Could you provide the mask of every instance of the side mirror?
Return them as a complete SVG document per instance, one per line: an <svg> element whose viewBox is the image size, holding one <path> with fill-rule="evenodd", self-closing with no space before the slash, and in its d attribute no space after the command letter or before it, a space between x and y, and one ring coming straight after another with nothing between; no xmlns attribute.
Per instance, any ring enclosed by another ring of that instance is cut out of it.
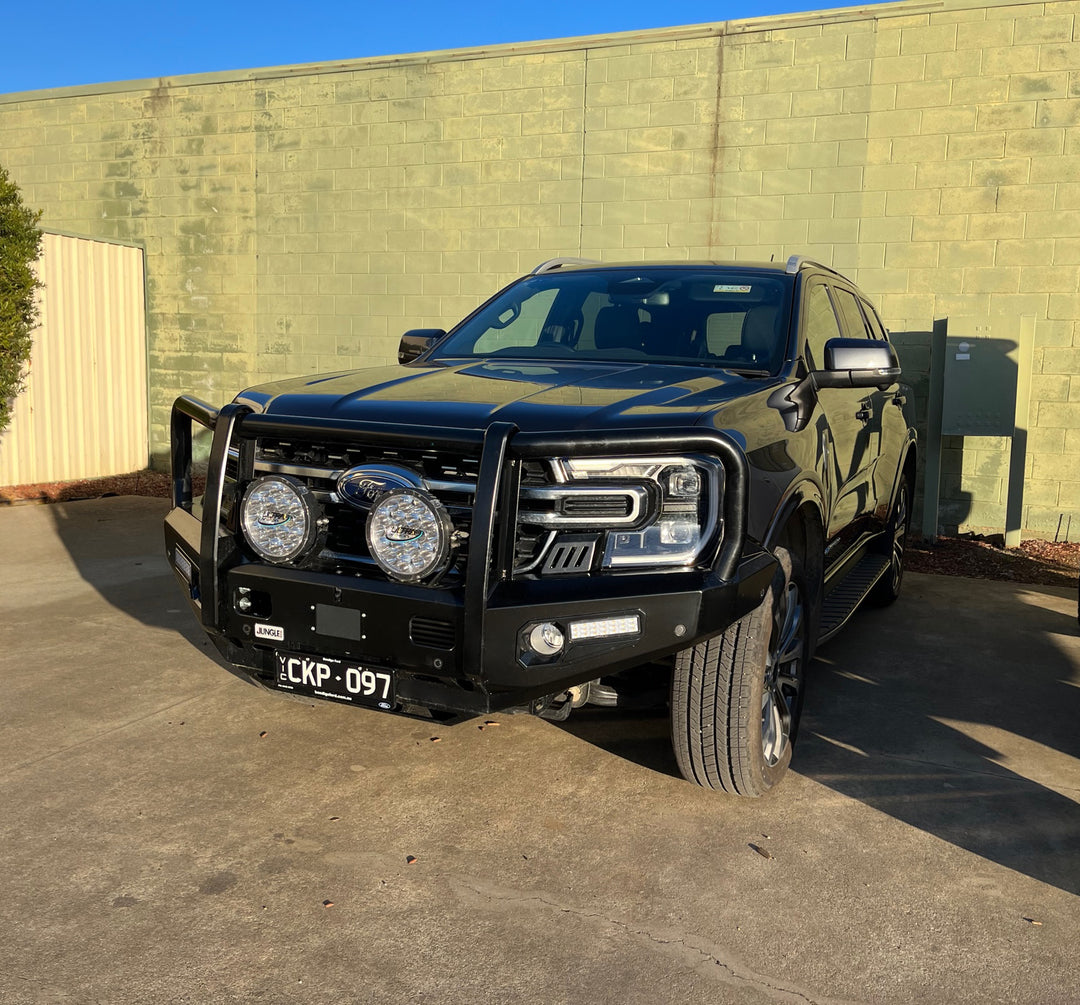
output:
<svg viewBox="0 0 1080 1005"><path fill-rule="evenodd" d="M442 329L418 329L405 332L401 338L398 350L398 364L407 365L434 346L447 332Z"/></svg>
<svg viewBox="0 0 1080 1005"><path fill-rule="evenodd" d="M813 380L817 387L855 388L886 387L900 379L901 370L895 350L891 344L885 341L862 339L834 338L825 343L825 368L813 372Z"/></svg>

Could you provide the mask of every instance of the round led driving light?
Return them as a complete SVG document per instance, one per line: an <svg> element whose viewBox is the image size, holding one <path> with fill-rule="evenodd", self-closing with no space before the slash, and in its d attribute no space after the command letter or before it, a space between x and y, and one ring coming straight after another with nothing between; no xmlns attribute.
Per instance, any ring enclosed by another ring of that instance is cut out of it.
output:
<svg viewBox="0 0 1080 1005"><path fill-rule="evenodd" d="M387 574L401 582L416 582L432 574L443 566L449 553L452 523L444 507L434 496L420 489L396 488L381 494L373 506L366 522L366 538L371 555Z"/></svg>
<svg viewBox="0 0 1080 1005"><path fill-rule="evenodd" d="M318 522L317 503L308 488L297 479L275 475L259 478L252 482L245 493L241 507L241 525L246 541L259 556L273 563L285 564L295 562L309 551L316 539Z"/></svg>
<svg viewBox="0 0 1080 1005"><path fill-rule="evenodd" d="M536 625L531 631L528 638L528 644L533 651L542 656L554 656L562 650L564 643L564 636L560 629L554 623L547 622Z"/></svg>

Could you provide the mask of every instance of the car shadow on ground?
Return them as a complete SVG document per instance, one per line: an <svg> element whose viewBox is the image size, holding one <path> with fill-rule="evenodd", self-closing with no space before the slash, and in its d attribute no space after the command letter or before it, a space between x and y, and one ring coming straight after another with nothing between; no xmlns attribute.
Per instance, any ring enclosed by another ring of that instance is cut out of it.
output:
<svg viewBox="0 0 1080 1005"><path fill-rule="evenodd" d="M107 497L96 499L51 504L41 508L51 525L55 535L83 580L107 603L148 627L174 631L195 649L209 656L226 669L230 669L207 639L178 579L166 561L164 553L163 521L169 507L168 500L146 497Z"/></svg>
<svg viewBox="0 0 1080 1005"><path fill-rule="evenodd" d="M1080 642L1064 589L980 583L978 603L970 603L973 581L920 575L891 610L860 612L845 632L821 650L808 675L807 702L793 764L795 772L955 846L1073 894L1080 894L1080 675ZM678 776L665 712L636 713L605 709L578 709L561 728L578 738L662 774Z"/></svg>
<svg viewBox="0 0 1080 1005"><path fill-rule="evenodd" d="M805 776L975 854L1074 894L1080 894L1080 665L1075 626L1059 589L919 576L923 604L918 622L904 616L916 598L910 597L890 611L867 611L851 629L821 651L813 669L808 714L804 718L795 766ZM969 602L973 589L979 590L979 601Z"/></svg>
<svg viewBox="0 0 1080 1005"><path fill-rule="evenodd" d="M669 715L666 708L643 710L629 710L613 708L599 708L587 706L573 711L567 720L552 724L578 739L650 770L677 778L681 777L671 744Z"/></svg>

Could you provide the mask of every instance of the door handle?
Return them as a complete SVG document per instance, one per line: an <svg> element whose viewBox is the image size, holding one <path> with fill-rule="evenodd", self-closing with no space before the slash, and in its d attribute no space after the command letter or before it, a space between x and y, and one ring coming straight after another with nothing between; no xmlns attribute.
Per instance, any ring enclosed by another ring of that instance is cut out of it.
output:
<svg viewBox="0 0 1080 1005"><path fill-rule="evenodd" d="M859 420L865 423L869 422L871 418L871 413L869 409L862 408L855 413L855 417Z"/></svg>
<svg viewBox="0 0 1080 1005"><path fill-rule="evenodd" d="M893 399L893 403L898 407L903 407L907 403L907 399L906 395L901 394L897 393Z"/></svg>

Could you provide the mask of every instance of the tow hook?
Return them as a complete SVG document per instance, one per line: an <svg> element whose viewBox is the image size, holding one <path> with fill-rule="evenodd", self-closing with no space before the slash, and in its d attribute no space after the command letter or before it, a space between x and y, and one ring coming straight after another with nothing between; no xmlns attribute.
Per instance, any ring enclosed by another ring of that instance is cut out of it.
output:
<svg viewBox="0 0 1080 1005"><path fill-rule="evenodd" d="M533 713L542 718L552 721L565 721L573 709L581 707L588 702L594 685L599 685L599 678L582 684L573 686L562 692L539 699L534 704Z"/></svg>

